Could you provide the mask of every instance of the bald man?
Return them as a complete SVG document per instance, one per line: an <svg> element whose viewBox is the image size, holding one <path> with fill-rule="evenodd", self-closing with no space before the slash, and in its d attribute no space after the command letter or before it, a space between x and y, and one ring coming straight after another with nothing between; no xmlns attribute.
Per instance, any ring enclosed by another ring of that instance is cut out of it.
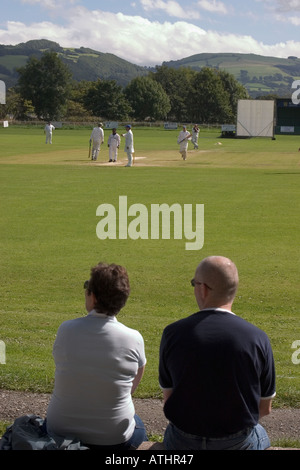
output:
<svg viewBox="0 0 300 470"><path fill-rule="evenodd" d="M164 445L167 450L263 450L271 445L266 431L258 422L260 418L270 413L272 400L275 395L275 371L273 355L269 339L263 331L233 313L232 308L239 282L238 271L234 263L228 258L221 256L211 256L203 260L197 267L191 283L194 288L194 295L200 310L196 313L167 326L163 332L160 348L159 379L164 398L164 414L169 421L164 438Z"/></svg>

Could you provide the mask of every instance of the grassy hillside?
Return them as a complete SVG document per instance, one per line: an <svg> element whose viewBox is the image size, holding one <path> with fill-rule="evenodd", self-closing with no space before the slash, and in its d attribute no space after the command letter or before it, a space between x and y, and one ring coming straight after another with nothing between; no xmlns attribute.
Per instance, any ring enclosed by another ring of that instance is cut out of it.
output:
<svg viewBox="0 0 300 470"><path fill-rule="evenodd" d="M33 40L13 46L0 45L0 79L6 83L7 89L15 84L18 78L16 69L25 65L30 56L35 55L38 59L47 50L54 50L69 67L75 80L79 81L83 80L94 81L98 79L115 79L119 85L125 86L135 77L147 74L150 68L137 66L110 53L104 53L87 48L63 48L58 43L46 40ZM234 75L247 89L250 95L254 97L266 94L276 94L282 97L289 97L291 93L291 85L294 80L300 79L300 58L286 58L266 57L253 54L218 53L212 54L202 53L175 61L163 62L167 66L176 68L183 67L190 67L197 70L207 66L225 70Z"/></svg>
<svg viewBox="0 0 300 470"><path fill-rule="evenodd" d="M119 84L124 86L137 76L145 75L148 73L147 69L130 63L112 54L97 52L89 49L81 48L79 49L65 49L61 52L59 54L62 60L68 65L71 70L75 80L87 80L94 81L99 78L112 80L116 80Z"/></svg>
<svg viewBox="0 0 300 470"><path fill-rule="evenodd" d="M68 65L72 73L74 80L80 81L81 80L95 81L99 78L104 79L115 79L119 84L124 86L137 76L148 74L148 69L130 63L112 54L107 53L103 53L86 48L73 49L63 48L58 44L54 42L46 40L40 40L38 41L30 41L13 46L0 45L0 80L3 80L8 88L14 85L19 77L16 69L25 65L30 56L34 56L40 58L46 50L51 50L57 52L63 62Z"/></svg>
<svg viewBox="0 0 300 470"><path fill-rule="evenodd" d="M183 67L189 67L196 70L199 70L204 67L211 67L224 70L230 73L248 89L250 95L255 96L268 93L275 93L281 96L290 96L291 92L291 83L295 80L300 78L300 59L296 58L285 58L268 57L252 54L237 54L233 53L207 54L204 53L195 55L176 61L165 62L164 65L176 68Z"/></svg>

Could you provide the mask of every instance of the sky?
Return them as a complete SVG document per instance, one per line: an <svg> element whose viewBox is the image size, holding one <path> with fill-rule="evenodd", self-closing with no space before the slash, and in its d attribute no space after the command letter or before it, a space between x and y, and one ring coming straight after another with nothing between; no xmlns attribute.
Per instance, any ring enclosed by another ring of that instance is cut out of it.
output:
<svg viewBox="0 0 300 470"><path fill-rule="evenodd" d="M0 44L13 45L33 39L46 39L54 41L67 48L87 47L105 53L111 53L132 63L144 66L161 65L163 61L177 60L201 53L249 53L277 57L300 56L300 0L164 0L138 0L134 1L104 0L0 0Z"/></svg>

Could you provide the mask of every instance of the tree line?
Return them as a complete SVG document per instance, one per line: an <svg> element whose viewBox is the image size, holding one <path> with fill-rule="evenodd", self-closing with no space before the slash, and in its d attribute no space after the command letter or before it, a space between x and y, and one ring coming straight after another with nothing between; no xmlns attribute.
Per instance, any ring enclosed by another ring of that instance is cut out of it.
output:
<svg viewBox="0 0 300 470"><path fill-rule="evenodd" d="M228 123L235 122L238 99L249 99L248 91L229 72L217 70L207 67L197 71L187 68L174 69L165 65L159 66L152 72L145 76L135 78L125 87L119 86L115 80L82 81L78 82L73 81L70 70L62 61L55 51L45 52L41 58L31 57L25 66L18 69L19 78L16 86L8 90L7 97L7 104L0 109L2 119L6 115L13 115L15 119L25 120L30 115L35 115L38 119L47 120L87 120L90 116L108 120L148 120L152 121L163 120L177 122Z"/></svg>

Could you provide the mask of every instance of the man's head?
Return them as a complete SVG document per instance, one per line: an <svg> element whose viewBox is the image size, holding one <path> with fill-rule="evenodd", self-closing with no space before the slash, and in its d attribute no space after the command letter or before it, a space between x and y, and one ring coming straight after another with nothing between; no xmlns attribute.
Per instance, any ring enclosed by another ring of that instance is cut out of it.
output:
<svg viewBox="0 0 300 470"><path fill-rule="evenodd" d="M98 127L103 127L103 123L101 121L99 124L98 122Z"/></svg>
<svg viewBox="0 0 300 470"><path fill-rule="evenodd" d="M228 258L221 256L211 256L206 258L198 265L193 282L195 286L195 296L200 309L212 307L221 307L230 309L235 297L239 282L238 271L234 263Z"/></svg>
<svg viewBox="0 0 300 470"><path fill-rule="evenodd" d="M114 129L113 127L112 132L114 135L117 133L117 129L115 128Z"/></svg>
<svg viewBox="0 0 300 470"><path fill-rule="evenodd" d="M124 267L114 264L99 263L98 265L91 269L91 273L90 280L85 284L86 294L86 306L88 311L94 309L99 313L104 313L111 316L116 315L125 305L130 292L129 278L126 270Z"/></svg>
<svg viewBox="0 0 300 470"><path fill-rule="evenodd" d="M131 125L126 125L126 130L129 131L131 129Z"/></svg>

